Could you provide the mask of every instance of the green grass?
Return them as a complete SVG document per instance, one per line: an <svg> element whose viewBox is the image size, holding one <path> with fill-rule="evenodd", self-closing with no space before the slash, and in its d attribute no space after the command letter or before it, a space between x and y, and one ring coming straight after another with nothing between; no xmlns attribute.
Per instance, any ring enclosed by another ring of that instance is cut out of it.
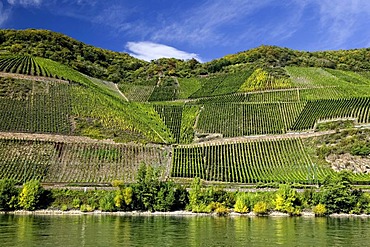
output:
<svg viewBox="0 0 370 247"><path fill-rule="evenodd" d="M144 102L148 101L150 96L152 93L154 89L154 86L135 85L125 84L119 84L119 88L126 97L131 101L140 102Z"/></svg>
<svg viewBox="0 0 370 247"><path fill-rule="evenodd" d="M186 99L188 98L197 91L201 88L201 83L199 79L197 78L191 77L193 78L178 78L180 86L179 87L179 99Z"/></svg>
<svg viewBox="0 0 370 247"><path fill-rule="evenodd" d="M208 77L202 78L198 78L201 85L201 88L188 97L191 98L198 98L205 97L222 95L235 93L250 75L252 71L247 70L241 71L225 74L215 74Z"/></svg>

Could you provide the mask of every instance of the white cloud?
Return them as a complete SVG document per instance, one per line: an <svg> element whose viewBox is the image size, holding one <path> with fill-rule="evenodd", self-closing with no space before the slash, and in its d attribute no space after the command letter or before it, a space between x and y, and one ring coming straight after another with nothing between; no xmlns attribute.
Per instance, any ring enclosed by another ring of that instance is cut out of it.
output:
<svg viewBox="0 0 370 247"><path fill-rule="evenodd" d="M126 48L131 52L130 55L134 56L134 57L148 61L161 58L173 58L182 59L186 60L194 58L201 62L201 58L195 53L190 53L183 51L177 49L173 47L161 44L150 42L127 42Z"/></svg>
<svg viewBox="0 0 370 247"><path fill-rule="evenodd" d="M177 21L159 30L151 36L153 40L169 40L184 41L199 45L199 44L210 43L224 43L229 41L229 37L221 29L234 24L237 25L240 20L250 15L254 12L272 2L272 0L246 1L247 0L231 0L227 1L223 0L208 0L198 7L185 11L183 15L177 17Z"/></svg>
<svg viewBox="0 0 370 247"><path fill-rule="evenodd" d="M316 4L319 6L320 24L321 31L326 34L325 38L321 41L321 46L324 48L339 48L343 45L359 31L368 32L370 9L370 1L366 0L353 0L349 1L337 0L316 0Z"/></svg>
<svg viewBox="0 0 370 247"><path fill-rule="evenodd" d="M3 4L4 3L0 2L0 27L7 21L10 15L10 11L6 9L4 9Z"/></svg>
<svg viewBox="0 0 370 247"><path fill-rule="evenodd" d="M7 0L10 5L21 5L25 7L30 6L40 6L43 0Z"/></svg>

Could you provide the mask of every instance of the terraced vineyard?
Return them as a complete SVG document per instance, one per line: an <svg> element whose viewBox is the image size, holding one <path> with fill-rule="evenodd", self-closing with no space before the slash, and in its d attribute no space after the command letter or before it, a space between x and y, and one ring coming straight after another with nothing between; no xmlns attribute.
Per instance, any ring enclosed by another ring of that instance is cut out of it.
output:
<svg viewBox="0 0 370 247"><path fill-rule="evenodd" d="M19 54L12 54L10 43L0 54L0 131L14 136L20 134L24 137L31 134L81 136L97 139L110 139L103 142L140 143L134 144L71 143L66 141L51 141L10 139L0 139L0 176L24 181L34 178L47 182L110 182L114 179L123 178L127 181L132 181L140 162L163 166L172 162L172 167L167 166L174 178L182 177L189 178L198 176L205 180L241 183L272 182L295 182L310 183L334 172L323 156L318 164L312 164L320 154L313 146L311 151L305 148L300 139L291 136L304 137L304 132L316 134L320 130L359 127L366 128L370 123L370 74L367 60L360 64L345 57L319 57L314 54L291 58L296 53L272 48L264 49L228 56L219 60L202 63L192 60L161 59L153 62L125 59L121 55L89 49L89 57L83 51L68 58L56 50L54 54L63 64L48 59L20 54L40 54L22 49ZM370 181L369 175L353 175L357 181ZM217 144L193 144L196 140L209 142L218 137ZM365 140L359 140L357 153L367 153L361 149ZM293 64L299 66L324 66L320 67L288 67ZM146 146L149 142L164 146ZM355 157L365 162L368 157ZM234 143L224 139L228 137L233 138ZM330 68L343 68L347 71ZM361 56L368 57L364 51ZM318 127L319 122L326 122ZM346 155L351 155L348 148Z"/></svg>
<svg viewBox="0 0 370 247"><path fill-rule="evenodd" d="M176 177L184 177L188 178L199 177L208 181L217 181L242 183L273 182L297 182L306 183L309 181L320 180L334 171L328 168L318 166L312 163L305 151L301 139L282 139L280 140L267 140L229 143L220 145L179 146L174 149L173 168L172 166L171 176Z"/></svg>
<svg viewBox="0 0 370 247"><path fill-rule="evenodd" d="M221 133L225 137L231 137L248 135L271 134L280 134L285 133L289 130L291 125L299 115L304 107L305 103L301 103L236 103L214 104L209 104L205 105L200 115L197 127L198 132L203 133Z"/></svg>
<svg viewBox="0 0 370 247"><path fill-rule="evenodd" d="M158 105L154 105L154 107L155 111L159 114L161 118L169 129L170 129L177 143L180 141L180 137L181 125L182 116L183 106L174 106Z"/></svg>
<svg viewBox="0 0 370 247"><path fill-rule="evenodd" d="M29 56L22 56L19 55L15 56L6 56L0 57L0 71L5 72L12 73L16 73L30 75L35 75L39 76L52 77L52 74L45 68L38 63L37 62L33 57Z"/></svg>
<svg viewBox="0 0 370 247"><path fill-rule="evenodd" d="M100 183L108 183L115 179L122 179L126 182L133 182L138 168L141 162L155 166L161 166L163 170L168 158L163 155L163 149L155 146L130 145L120 144L76 143L69 143L33 140L11 139L0 139L0 173L0 178L10 178L20 181L27 181L31 179L37 179L43 182L61 182L68 183L77 182Z"/></svg>
<svg viewBox="0 0 370 247"><path fill-rule="evenodd" d="M293 124L291 129L296 130L300 130L313 129L315 124L319 120L332 119L353 118L357 119L358 123L370 123L370 98L354 98L352 99L324 100L309 101L305 106Z"/></svg>
<svg viewBox="0 0 370 247"><path fill-rule="evenodd" d="M252 71L248 70L244 70L238 72L225 74L217 75L207 78L199 78L201 86L197 91L192 94L189 98L196 98L214 96L223 95L233 93L237 91L247 78L251 75Z"/></svg>
<svg viewBox="0 0 370 247"><path fill-rule="evenodd" d="M70 97L68 84L48 83L47 84L39 83L45 86L40 91L36 92L32 91L32 81L20 84L23 85L31 84L31 88L30 93L24 95L19 98L13 98L12 95L8 95L0 96L0 115L2 119L0 122L0 131L19 132L55 133L66 134L71 134L71 129L70 118L72 111L72 105Z"/></svg>
<svg viewBox="0 0 370 247"><path fill-rule="evenodd" d="M178 95L178 85L174 78L168 77L164 77L161 81L159 85L155 86L148 100L149 101L169 101L177 99Z"/></svg>
<svg viewBox="0 0 370 247"><path fill-rule="evenodd" d="M134 85L128 85L124 84L126 85L120 85L119 88L125 95L130 101L140 102L144 102L148 101L150 96L152 93L154 89L154 86Z"/></svg>

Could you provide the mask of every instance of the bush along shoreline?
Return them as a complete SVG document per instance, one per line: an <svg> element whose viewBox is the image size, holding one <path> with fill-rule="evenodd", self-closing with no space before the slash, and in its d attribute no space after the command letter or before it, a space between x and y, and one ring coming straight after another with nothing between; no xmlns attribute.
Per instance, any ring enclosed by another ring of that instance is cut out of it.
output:
<svg viewBox="0 0 370 247"><path fill-rule="evenodd" d="M39 181L34 180L27 182L20 188L16 187L16 182L8 179L0 180L0 211L7 213L14 213L18 212L31 213L37 210L50 214L59 214L63 212L73 214L77 213L94 212L109 213L121 215L168 215L160 212L166 212L170 215L184 215L194 213L203 213L213 215L225 216L230 214L235 215L255 215L259 216L272 215L286 215L293 216L308 215L323 216L343 214L370 215L370 194L353 188L348 172L341 172L331 177L327 177L321 186L317 189L311 188L299 193L288 184L281 184L278 190L273 192L230 192L218 187L203 187L200 178L194 178L189 190L184 187L171 181L159 181L159 171L151 166L142 165L139 170L136 183L127 185L117 180L111 184L117 188L113 190L90 190L86 191L63 189L44 189Z"/></svg>

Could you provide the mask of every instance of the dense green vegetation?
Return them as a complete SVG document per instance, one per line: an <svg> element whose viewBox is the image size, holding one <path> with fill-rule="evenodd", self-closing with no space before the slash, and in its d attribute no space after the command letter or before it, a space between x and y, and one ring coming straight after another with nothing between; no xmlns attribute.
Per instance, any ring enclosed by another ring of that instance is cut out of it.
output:
<svg viewBox="0 0 370 247"><path fill-rule="evenodd" d="M317 216L323 216L334 213L370 214L370 195L353 188L348 172L342 172L333 176L328 176L318 190L310 189L305 189L303 193L299 193L288 184L280 185L278 190L270 192L228 192L218 187L204 187L199 177L193 180L189 191L182 187L170 181L164 182L158 179L157 170L150 166L142 165L135 183L127 185L119 185L115 191L93 190L85 191L61 189L46 190L42 188L39 182L35 180L30 181L24 184L21 190L17 189L13 180L0 180L0 210L9 211L17 209L33 210L43 208L59 209L64 211L73 209L77 209L83 212L90 212L98 209L104 211L130 211L134 210L147 211L163 211L186 210L197 212L215 213L220 216L228 215L232 211L242 214L252 212L256 215L267 215L272 211L276 211L289 214L291 216L300 216L303 210L312 212Z"/></svg>

